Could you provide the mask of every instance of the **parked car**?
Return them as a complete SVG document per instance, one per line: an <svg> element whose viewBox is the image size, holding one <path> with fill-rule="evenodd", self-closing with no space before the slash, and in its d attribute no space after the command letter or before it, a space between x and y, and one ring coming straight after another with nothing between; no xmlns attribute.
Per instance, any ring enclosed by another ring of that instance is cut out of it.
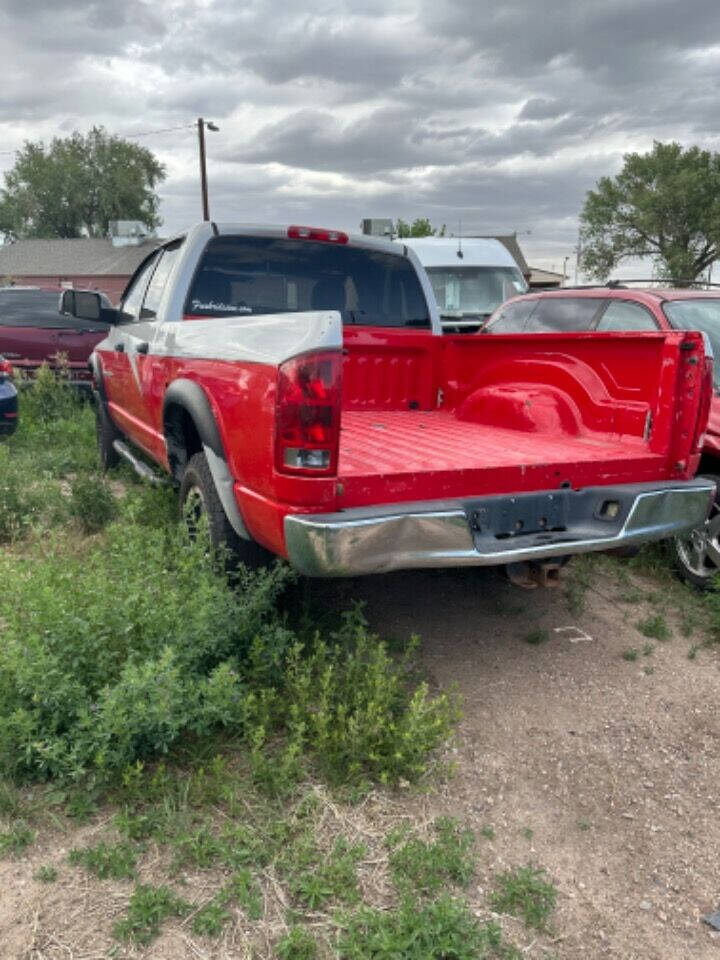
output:
<svg viewBox="0 0 720 960"><path fill-rule="evenodd" d="M12 364L0 355L0 437L11 434L16 431L18 420L18 400L17 391L12 380Z"/></svg>
<svg viewBox="0 0 720 960"><path fill-rule="evenodd" d="M107 335L108 325L102 322L82 320L60 313L59 306L61 292L60 288L46 288L12 286L0 288L0 353L10 360L16 370L32 377L43 362L55 368L61 355L66 358L71 384L90 387L91 375L87 365L89 357L96 344ZM104 297L103 303L108 307L111 303Z"/></svg>
<svg viewBox="0 0 720 960"><path fill-rule="evenodd" d="M413 249L428 274L444 329L453 332L477 332L499 305L511 297L528 290L527 284L517 264L507 249L499 240L492 238L469 238L425 237L421 238L403 238L395 241Z"/></svg>
<svg viewBox="0 0 720 960"><path fill-rule="evenodd" d="M66 291L62 308L78 318L111 321L110 334L95 347L91 360L97 392L98 445L105 467L124 457L142 474L166 473L177 482L182 513L192 529L205 516L213 539L249 564L277 554L303 573L314 576L348 576L408 568L495 565L548 560L679 534L704 522L716 488L710 480L694 479L712 386L701 333L672 330L651 339L639 335L533 338L444 335L429 280L411 247L312 227L265 227L203 223L152 252L138 268L115 311L105 310L97 293Z"/></svg>
<svg viewBox="0 0 720 960"><path fill-rule="evenodd" d="M608 287L566 288L514 298L500 307L487 324L485 332L495 334L516 332L537 333L580 331L640 331L700 330L707 336L714 355L713 374L714 387L707 427L703 435L700 473L720 483L720 291L684 289L632 288L618 284ZM701 589L712 587L720 567L720 502L716 500L710 515L702 526L673 541L673 551L679 572L686 581Z"/></svg>

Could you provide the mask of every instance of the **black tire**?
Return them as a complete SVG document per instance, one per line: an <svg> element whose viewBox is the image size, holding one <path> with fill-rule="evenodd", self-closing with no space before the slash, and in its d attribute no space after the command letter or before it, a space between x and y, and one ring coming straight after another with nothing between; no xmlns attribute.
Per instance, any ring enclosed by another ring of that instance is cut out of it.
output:
<svg viewBox="0 0 720 960"><path fill-rule="evenodd" d="M96 430L99 459L102 471L106 472L119 464L121 458L113 445L114 441L121 438L121 434L112 422L107 412L102 398L98 396L96 404Z"/></svg>
<svg viewBox="0 0 720 960"><path fill-rule="evenodd" d="M237 534L228 519L219 497L204 453L196 453L188 461L181 480L179 496L181 518L187 525L191 535L194 536L201 518L206 517L212 548L226 551L228 562L231 568L240 563L252 569L267 565L272 559L272 555L254 541L244 539Z"/></svg>
<svg viewBox="0 0 720 960"><path fill-rule="evenodd" d="M701 591L707 591L716 589L715 579L720 572L720 475L708 476L719 488L708 518L703 527L693 530L685 536L674 538L670 545L674 561L680 577L687 583Z"/></svg>

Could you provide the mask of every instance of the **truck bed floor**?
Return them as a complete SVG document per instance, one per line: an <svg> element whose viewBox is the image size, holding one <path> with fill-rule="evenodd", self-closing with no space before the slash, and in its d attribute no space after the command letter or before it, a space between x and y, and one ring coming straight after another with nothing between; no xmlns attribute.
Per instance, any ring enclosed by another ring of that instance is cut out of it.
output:
<svg viewBox="0 0 720 960"><path fill-rule="evenodd" d="M613 436L599 434L576 437L534 434L458 420L452 413L439 411L343 411L340 447L339 477L399 474L503 468L520 468L538 465L622 461L638 458L650 461L660 461L640 438Z"/></svg>

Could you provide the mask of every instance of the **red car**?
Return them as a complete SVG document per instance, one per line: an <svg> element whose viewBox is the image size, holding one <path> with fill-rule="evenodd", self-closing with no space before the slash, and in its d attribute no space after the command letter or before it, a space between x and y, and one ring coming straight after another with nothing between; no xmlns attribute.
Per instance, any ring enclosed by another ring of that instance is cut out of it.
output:
<svg viewBox="0 0 720 960"><path fill-rule="evenodd" d="M91 386L91 377L87 364L95 345L107 335L108 324L97 321L80 320L59 313L60 288L4 287L0 289L0 354L12 363L15 370L31 376L43 362L53 366L57 365L59 356L66 356L71 382L75 385Z"/></svg>
<svg viewBox="0 0 720 960"><path fill-rule="evenodd" d="M708 424L704 437L700 473L720 481L720 291L690 289L630 288L618 284L604 287L566 288L520 296L508 301L496 310L483 331L489 334L512 333L550 333L578 331L636 331L699 330L705 334L714 354L714 388ZM702 589L711 587L720 568L720 499L704 527L674 541L674 550L679 570L685 580Z"/></svg>

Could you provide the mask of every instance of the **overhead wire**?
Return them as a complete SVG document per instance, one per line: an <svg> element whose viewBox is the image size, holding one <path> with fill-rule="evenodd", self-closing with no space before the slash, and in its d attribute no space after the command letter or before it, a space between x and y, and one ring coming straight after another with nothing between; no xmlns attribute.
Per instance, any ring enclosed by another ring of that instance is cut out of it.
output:
<svg viewBox="0 0 720 960"><path fill-rule="evenodd" d="M144 137L181 130L194 128L196 124L194 122L174 126L135 133L121 135L117 134L121 139L131 139ZM14 150L6 150L0 151L0 156L7 156L16 154L22 148L18 148Z"/></svg>

